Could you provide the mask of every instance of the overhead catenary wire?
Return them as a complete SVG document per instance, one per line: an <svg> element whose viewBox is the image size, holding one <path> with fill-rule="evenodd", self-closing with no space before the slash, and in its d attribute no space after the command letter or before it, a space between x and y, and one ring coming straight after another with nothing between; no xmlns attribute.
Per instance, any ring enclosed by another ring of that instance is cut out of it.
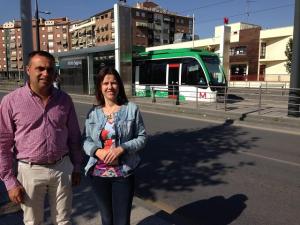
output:
<svg viewBox="0 0 300 225"><path fill-rule="evenodd" d="M193 12L197 10L210 7L219 5L224 4L226 3L236 1L234 0L224 0L226 1L221 1L213 3L212 3L205 5L195 8L182 11L179 12L180 14L188 12Z"/></svg>
<svg viewBox="0 0 300 225"><path fill-rule="evenodd" d="M266 8L258 10L251 11L244 13L236 14L227 16L225 17L231 18L243 16L248 14L246 13L253 14L261 13L263 12L270 11L282 8L291 7L289 6L293 6L296 4L292 3L291 4L287 4L274 7ZM198 22L194 23L196 24L203 23L207 23L217 21L219 21L223 19L223 17L221 18L217 18L206 20L202 20Z"/></svg>

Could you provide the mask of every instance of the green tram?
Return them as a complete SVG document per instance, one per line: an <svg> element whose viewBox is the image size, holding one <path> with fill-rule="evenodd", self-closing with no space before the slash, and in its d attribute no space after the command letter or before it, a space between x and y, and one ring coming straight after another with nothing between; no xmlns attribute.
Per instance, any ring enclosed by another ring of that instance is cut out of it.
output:
<svg viewBox="0 0 300 225"><path fill-rule="evenodd" d="M158 50L138 53L134 61L133 75L134 85L134 92L136 96L143 96L150 97L154 93L156 97L169 98L175 98L179 97L180 100L215 102L216 100L217 92L222 93L227 88L227 83L224 72L221 65L220 60L217 54L205 50L197 49L183 48L181 49L176 49Z"/></svg>

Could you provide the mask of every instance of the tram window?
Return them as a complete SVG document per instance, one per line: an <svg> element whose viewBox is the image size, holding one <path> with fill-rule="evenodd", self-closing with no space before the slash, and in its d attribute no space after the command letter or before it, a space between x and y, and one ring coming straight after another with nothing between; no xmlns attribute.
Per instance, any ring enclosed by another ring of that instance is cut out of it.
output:
<svg viewBox="0 0 300 225"><path fill-rule="evenodd" d="M146 63L140 64L139 81L140 84L152 84L165 85L166 83L166 63L164 63L160 61L157 62L149 61L144 62Z"/></svg>
<svg viewBox="0 0 300 225"><path fill-rule="evenodd" d="M139 78L139 83L142 84L149 84L150 82L150 75L149 68L145 63L140 65Z"/></svg>
<svg viewBox="0 0 300 225"><path fill-rule="evenodd" d="M206 67L208 71L213 84L221 84L225 82L225 79L222 71L220 67L220 61L218 57L216 56L201 56L203 61L204 62Z"/></svg>
<svg viewBox="0 0 300 225"><path fill-rule="evenodd" d="M164 63L153 63L151 66L151 84L160 84L165 85L166 83L166 64Z"/></svg>
<svg viewBox="0 0 300 225"><path fill-rule="evenodd" d="M207 85L207 84L204 72L201 67L197 61L193 59L188 59L190 60L185 60L183 64L182 75L181 84L184 85Z"/></svg>

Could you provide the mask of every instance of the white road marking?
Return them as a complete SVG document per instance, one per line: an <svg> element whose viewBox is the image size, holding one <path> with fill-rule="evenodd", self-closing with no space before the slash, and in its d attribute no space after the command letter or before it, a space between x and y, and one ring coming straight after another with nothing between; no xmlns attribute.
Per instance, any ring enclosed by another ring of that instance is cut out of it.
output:
<svg viewBox="0 0 300 225"><path fill-rule="evenodd" d="M238 151L239 153L255 157L269 160L281 163L290 165L298 167L300 167L300 164L299 163L283 160L271 157L269 157L258 154L245 151Z"/></svg>

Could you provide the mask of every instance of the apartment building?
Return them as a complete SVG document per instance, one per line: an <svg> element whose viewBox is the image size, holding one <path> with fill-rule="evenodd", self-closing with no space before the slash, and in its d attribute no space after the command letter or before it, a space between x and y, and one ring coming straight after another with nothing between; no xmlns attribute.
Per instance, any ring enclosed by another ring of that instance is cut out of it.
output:
<svg viewBox="0 0 300 225"><path fill-rule="evenodd" d="M9 21L0 26L0 75L8 77L20 77L21 71L23 71L23 59L21 25L21 21ZM40 17L39 23L40 45L41 50L49 51L50 53L68 51L71 47L70 42L69 29L70 21L65 17L61 18L57 18L46 20ZM36 50L36 20L32 20L33 42L33 46Z"/></svg>
<svg viewBox="0 0 300 225"><path fill-rule="evenodd" d="M3 24L0 28L0 72L4 72L15 71L11 73L20 71L23 67L22 52L22 44L21 33L20 22L18 21L11 21L13 22L8 22Z"/></svg>
<svg viewBox="0 0 300 225"><path fill-rule="evenodd" d="M114 32L113 13L113 9L109 9L93 16L85 20L72 22L70 26L71 42L71 48L74 49L88 48L89 47L105 45L109 44L114 43Z"/></svg>
<svg viewBox="0 0 300 225"><path fill-rule="evenodd" d="M126 6L131 8L132 36L132 41L133 45L146 47L151 46L156 46L164 44L169 44L174 42L174 37L175 33L181 33L192 34L192 18L178 15L160 7L160 6L153 2L149 1L146 1L142 3L138 3L132 7ZM110 44L114 44L115 36L114 10L111 8L97 14L85 20L72 23L70 27L70 31L72 40L72 49L78 49L96 46L101 46Z"/></svg>
<svg viewBox="0 0 300 225"><path fill-rule="evenodd" d="M293 38L293 26L287 26L289 27L284 27L269 29L261 30L260 35L259 73L265 80L272 81L283 81L285 82L290 80L290 76L287 72L285 65L287 61L287 57L285 54L286 48L287 42L288 44L289 39Z"/></svg>

